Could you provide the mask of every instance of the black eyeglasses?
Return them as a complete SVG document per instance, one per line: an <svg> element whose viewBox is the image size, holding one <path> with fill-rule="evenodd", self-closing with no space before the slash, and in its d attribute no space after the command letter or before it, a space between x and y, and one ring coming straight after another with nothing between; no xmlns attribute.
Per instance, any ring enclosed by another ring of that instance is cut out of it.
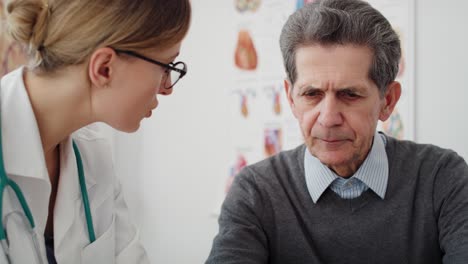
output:
<svg viewBox="0 0 468 264"><path fill-rule="evenodd" d="M121 53L138 58L144 60L153 64L159 65L165 69L165 73L164 78L161 82L165 85L164 88L166 89L170 89L183 77L187 74L187 67L185 63L180 61L178 62L166 64L152 59L135 52L127 50L114 49L116 53ZM168 82L168 78L171 80Z"/></svg>

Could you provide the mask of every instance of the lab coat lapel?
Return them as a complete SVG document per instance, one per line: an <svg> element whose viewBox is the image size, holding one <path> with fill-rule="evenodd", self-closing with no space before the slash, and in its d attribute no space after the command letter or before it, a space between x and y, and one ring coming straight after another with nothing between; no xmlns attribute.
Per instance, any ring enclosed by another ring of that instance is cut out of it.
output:
<svg viewBox="0 0 468 264"><path fill-rule="evenodd" d="M32 212L36 225L40 231L43 231L47 220L49 198L51 189L38 126L23 80L23 68L20 68L1 79L1 111L2 147L5 169L9 177L11 178L19 185ZM15 210L22 210L21 207L17 207L10 203L3 203L7 206L13 206ZM8 194L14 195L12 191Z"/></svg>
<svg viewBox="0 0 468 264"><path fill-rule="evenodd" d="M62 250L57 250L64 245L66 236L70 228L74 222L80 223L85 231L86 239L88 235L84 212L80 187L79 183L78 172L75 154L73 150L71 137L70 137L60 144L61 157L60 160L61 165L59 186L54 211L54 236L56 252L62 252ZM93 187L96 183L94 178L86 173L87 167L83 161L83 168L85 172L85 181L87 190Z"/></svg>

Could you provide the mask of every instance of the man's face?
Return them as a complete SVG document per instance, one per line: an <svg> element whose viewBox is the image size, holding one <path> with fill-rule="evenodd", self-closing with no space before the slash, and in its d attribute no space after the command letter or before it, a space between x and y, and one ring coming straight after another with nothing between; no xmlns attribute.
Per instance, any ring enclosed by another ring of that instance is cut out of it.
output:
<svg viewBox="0 0 468 264"><path fill-rule="evenodd" d="M301 47L297 51L296 56L297 78L293 88L289 81L285 81L286 91L293 113L298 120L307 146L310 153L341 176L347 177L352 175L359 167L366 157L371 145L379 118L383 120L388 118L392 109L388 109L388 96L380 97L376 84L368 77L372 59L372 51L364 46L344 45L326 46L314 45Z"/></svg>

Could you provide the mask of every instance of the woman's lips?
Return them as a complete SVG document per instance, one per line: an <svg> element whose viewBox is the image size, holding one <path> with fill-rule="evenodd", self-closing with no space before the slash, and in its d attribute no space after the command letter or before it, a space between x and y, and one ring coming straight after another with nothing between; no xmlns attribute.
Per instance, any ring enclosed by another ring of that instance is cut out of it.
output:
<svg viewBox="0 0 468 264"><path fill-rule="evenodd" d="M144 116L147 118L151 117L152 113L152 111L156 109L157 105L157 103L155 106L150 109L152 110L149 110L147 114Z"/></svg>

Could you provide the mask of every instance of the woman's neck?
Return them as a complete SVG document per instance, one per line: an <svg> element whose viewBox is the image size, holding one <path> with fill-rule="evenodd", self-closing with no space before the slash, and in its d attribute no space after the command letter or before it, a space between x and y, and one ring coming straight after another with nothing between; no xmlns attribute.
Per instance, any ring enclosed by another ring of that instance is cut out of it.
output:
<svg viewBox="0 0 468 264"><path fill-rule="evenodd" d="M52 77L40 76L25 70L24 78L25 84L36 119L38 126L45 155L54 151L60 142L66 138L72 133L80 128L89 124L95 121L92 114L89 86L85 81L85 74L78 66L61 71Z"/></svg>
<svg viewBox="0 0 468 264"><path fill-rule="evenodd" d="M52 187L57 186L58 182L60 164L58 155L60 142L67 138L73 132L95 121L92 114L89 84L85 82L86 78L85 72L79 66L70 67L51 77L37 75L29 71L25 70L23 78L35 116L39 130L45 159ZM55 187L52 191L56 191Z"/></svg>

